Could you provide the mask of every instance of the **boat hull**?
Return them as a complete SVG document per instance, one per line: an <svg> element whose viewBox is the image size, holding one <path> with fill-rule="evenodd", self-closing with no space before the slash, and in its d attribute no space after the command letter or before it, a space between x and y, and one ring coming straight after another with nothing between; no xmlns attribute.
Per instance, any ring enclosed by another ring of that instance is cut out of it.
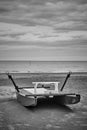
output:
<svg viewBox="0 0 87 130"><path fill-rule="evenodd" d="M37 104L37 99L35 97L31 96L27 97L18 93L17 94L17 101L22 104L22 105L27 107L28 106L36 106Z"/></svg>
<svg viewBox="0 0 87 130"><path fill-rule="evenodd" d="M61 95L57 95L50 98L49 96L47 97L46 96L45 99L47 98L47 100L49 99L49 101L52 100L52 102L57 103L55 104L68 105L75 104L79 102L80 102L80 95L78 94L59 94ZM44 98L44 97L43 95L43 97L39 97L38 99L38 97L36 98L33 96L29 96L23 95L17 92L17 101L20 103L24 106L36 106L37 104L37 100L38 102L40 98Z"/></svg>
<svg viewBox="0 0 87 130"><path fill-rule="evenodd" d="M69 95L71 94L67 94L63 95L55 96L53 98L54 102L59 103L57 104L67 105L71 104L69 105L74 104L75 104L79 102L80 102L80 95L79 94L75 94Z"/></svg>

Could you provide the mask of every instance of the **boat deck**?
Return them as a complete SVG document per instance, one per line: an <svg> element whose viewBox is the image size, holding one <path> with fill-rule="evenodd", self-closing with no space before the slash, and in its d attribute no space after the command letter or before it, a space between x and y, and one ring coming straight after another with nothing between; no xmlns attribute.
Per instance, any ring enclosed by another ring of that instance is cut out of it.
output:
<svg viewBox="0 0 87 130"><path fill-rule="evenodd" d="M32 88L28 88L30 89L23 89L26 91L32 94L43 94L47 93L48 90L44 88L37 88L36 91Z"/></svg>

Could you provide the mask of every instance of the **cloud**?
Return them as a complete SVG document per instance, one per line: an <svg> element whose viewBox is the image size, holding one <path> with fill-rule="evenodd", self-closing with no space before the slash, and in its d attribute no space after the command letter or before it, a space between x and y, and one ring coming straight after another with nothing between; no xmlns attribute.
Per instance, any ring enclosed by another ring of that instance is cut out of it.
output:
<svg viewBox="0 0 87 130"><path fill-rule="evenodd" d="M4 23L0 23L0 38L1 40L14 41L29 41L36 42L34 41L47 42L63 41L68 41L76 39L87 39L87 35L86 31L70 31L66 33L67 32L59 32L54 29L55 28L44 26L33 26L35 27L29 26L24 26L16 24L10 24Z"/></svg>
<svg viewBox="0 0 87 130"><path fill-rule="evenodd" d="M27 1L29 0L22 1L24 0L18 1L19 0L13 1L8 0L6 1L4 0L4 2L1 1L3 6L2 7L1 12L5 12L7 13L5 14L0 16L2 18L5 22L2 23L0 23L2 32L1 31L1 36L0 38L5 40L22 41L43 41L48 42L70 40L77 39L81 38L80 39L86 38L86 34L87 26L86 28L87 23L85 22L87 19L87 4L81 4L82 1L76 0L78 1L67 1L69 0L64 1L60 1L54 0L56 1L51 0L45 1L47 0L41 1L43 0L33 0ZM6 12L6 9L8 9L10 6L10 11ZM7 20L8 24L6 23ZM7 14L8 12L8 15L5 15ZM12 22L12 23L9 22L13 21ZM79 30L79 34L78 32Z"/></svg>
<svg viewBox="0 0 87 130"><path fill-rule="evenodd" d="M70 53L69 49L70 50L72 50L72 54L76 48L76 52L78 52L77 50L79 47L79 55L81 48L86 51L87 45L87 1L85 0L0 0L0 46L0 50L10 50L19 50L22 54L23 47L25 51L32 50L47 50L46 54L52 51L52 49L56 56L61 54L62 53L57 53L57 51L62 50L66 53L66 51L63 50L66 49L68 54L68 52ZM55 52L56 49L56 54Z"/></svg>
<svg viewBox="0 0 87 130"><path fill-rule="evenodd" d="M78 1L74 0L73 1L71 0L60 1L54 0L36 0L25 0L18 1L18 0L10 2L9 2L9 1L5 3L4 1L2 5L1 5L3 8L3 13L5 8L9 10L9 14L8 12L5 14L0 16L2 20L2 17L5 21L9 19L9 21L12 21L13 23L26 24L27 26L30 25L39 25L50 26L54 26L61 23L61 24L65 22L73 22L73 26L69 27L69 29L76 28L76 25L79 30L80 26L77 25L81 21L81 29L83 25L87 23L83 23L87 20L87 4L81 4L81 1L77 0ZM64 28L64 24L63 27L61 25L61 29ZM66 29L68 29L68 25L67 28L66 28L66 24L65 27ZM75 23L77 22L77 24ZM75 24L75 28L74 26Z"/></svg>
<svg viewBox="0 0 87 130"><path fill-rule="evenodd" d="M5 8L0 8L0 13L10 12L9 11L9 10Z"/></svg>
<svg viewBox="0 0 87 130"><path fill-rule="evenodd" d="M84 31L81 30L81 31L72 30L74 31L67 31L67 33L65 32L58 32L58 30L56 30L52 27L46 26L29 26L14 24L4 23L0 23L0 38L1 40L14 41L23 41L27 42L25 41L38 42L36 41L41 42L49 42L64 41L78 40L78 39L82 40L81 39L85 40L83 39L87 40L87 33L84 29ZM65 25L64 23L64 27L66 25L67 27L67 23ZM63 24L59 25L62 26L63 26Z"/></svg>

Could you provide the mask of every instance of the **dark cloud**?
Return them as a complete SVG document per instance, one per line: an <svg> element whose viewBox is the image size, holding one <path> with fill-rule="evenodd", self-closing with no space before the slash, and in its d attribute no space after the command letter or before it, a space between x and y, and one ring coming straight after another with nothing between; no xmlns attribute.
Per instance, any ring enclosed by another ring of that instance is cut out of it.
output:
<svg viewBox="0 0 87 130"><path fill-rule="evenodd" d="M43 5L48 2L55 3L63 1L64 2L72 2L84 4L87 3L87 0L0 0L0 2L4 2L5 3L10 2L8 3L12 2L10 3L15 2L26 4L35 5Z"/></svg>
<svg viewBox="0 0 87 130"><path fill-rule="evenodd" d="M11 2L16 0L0 0L0 2Z"/></svg>
<svg viewBox="0 0 87 130"><path fill-rule="evenodd" d="M74 2L83 4L87 3L87 0L49 0L47 1L57 2L61 1L70 2Z"/></svg>
<svg viewBox="0 0 87 130"><path fill-rule="evenodd" d="M35 5L39 5L37 4L41 5L47 2L51 2L55 3L60 1L69 2L74 2L83 4L87 3L87 0L31 0L27 1L29 0L24 0L26 3L28 2ZM22 0L22 1L23 1L23 0Z"/></svg>
<svg viewBox="0 0 87 130"><path fill-rule="evenodd" d="M14 10L16 10L16 5L17 7L15 0L0 0L0 13L7 13L6 16L9 15L10 13L11 12ZM9 14L8 14L8 13L9 13Z"/></svg>
<svg viewBox="0 0 87 130"><path fill-rule="evenodd" d="M0 13L10 12L9 11L11 10L4 8L0 8Z"/></svg>
<svg viewBox="0 0 87 130"><path fill-rule="evenodd" d="M20 0L21 2L28 3L36 5L41 5L47 2L51 2L55 3L60 1L71 2L75 2L84 4L87 3L87 0ZM10 0L8 0L8 1L12 1ZM4 0L5 2L6 0ZM19 0L15 0L17 1ZM2 0L2 1L3 1L3 0Z"/></svg>
<svg viewBox="0 0 87 130"><path fill-rule="evenodd" d="M87 3L87 0L76 0L76 2L80 3L80 4L86 4ZM73 0L72 0L73 1ZM74 0L75 1L75 0Z"/></svg>
<svg viewBox="0 0 87 130"><path fill-rule="evenodd" d="M4 21L8 23L12 23L24 25L29 26L41 25L45 26L49 26L53 27L56 31L60 30L65 32L69 30L87 30L86 25L87 25L86 20L87 22L87 12L86 14L87 7L84 5L82 6L83 3L86 3L86 0L51 0L14 0L3 0L5 1L0 0L3 2L3 7L0 12L2 13L6 13L6 15L4 15L3 16L0 20L2 22ZM74 24L66 24L68 25L64 24L60 26L58 25L65 22L71 22ZM4 3L8 1L8 4L6 4ZM7 13L8 11L8 15ZM6 16L6 19L5 17Z"/></svg>

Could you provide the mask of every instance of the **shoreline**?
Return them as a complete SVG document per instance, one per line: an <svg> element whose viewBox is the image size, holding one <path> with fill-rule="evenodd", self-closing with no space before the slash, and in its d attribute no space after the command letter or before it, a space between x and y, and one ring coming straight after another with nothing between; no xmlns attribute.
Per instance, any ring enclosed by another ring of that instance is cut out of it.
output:
<svg viewBox="0 0 87 130"><path fill-rule="evenodd" d="M56 71L52 72L48 72L40 71L41 72L37 71L33 72L29 71L9 71L3 72L5 71L0 72L0 74L4 74L8 73L15 74L15 73L20 74L45 74L43 73L50 74L66 74L70 72L73 74L83 74L83 73L87 74L87 72L85 71L73 71L69 70L71 71L64 71L66 72L62 71L60 71L54 72Z"/></svg>
<svg viewBox="0 0 87 130"><path fill-rule="evenodd" d="M16 76L20 75L19 76L23 75L21 76L25 75L23 76L34 75L44 75L42 76L47 75L52 75L65 76L70 72L71 72L70 78L72 76L87 76L87 72L75 72L70 71L66 72L7 72L13 75L18 75ZM0 72L0 78L7 75L8 74L4 72Z"/></svg>

